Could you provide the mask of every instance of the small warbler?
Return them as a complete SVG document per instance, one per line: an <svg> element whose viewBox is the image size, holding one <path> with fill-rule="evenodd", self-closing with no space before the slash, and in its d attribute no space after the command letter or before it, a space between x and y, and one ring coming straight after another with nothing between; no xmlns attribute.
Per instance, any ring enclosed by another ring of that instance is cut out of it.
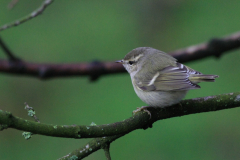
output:
<svg viewBox="0 0 240 160"><path fill-rule="evenodd" d="M200 82L214 82L216 78L220 76L214 75L206 75L192 69L182 64L177 62L177 60L168 54L153 48L147 47L140 47L135 49L130 52L121 60L116 62L123 65L130 75L134 89L139 98L150 106L144 106L132 112L135 113L139 111L143 110L147 112L151 116L150 112L147 109L147 107L159 107L163 108L175 104L179 103L185 96L188 90L194 89L198 89L201 87L197 84Z"/></svg>

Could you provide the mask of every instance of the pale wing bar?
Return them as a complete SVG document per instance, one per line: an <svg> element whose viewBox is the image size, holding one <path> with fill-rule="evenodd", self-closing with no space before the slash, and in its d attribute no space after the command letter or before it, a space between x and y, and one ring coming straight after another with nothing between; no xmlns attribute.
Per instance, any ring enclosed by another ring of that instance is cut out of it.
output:
<svg viewBox="0 0 240 160"><path fill-rule="evenodd" d="M177 62L177 66L169 66L160 71L159 71L154 75L153 75L151 79L148 79L143 82L137 81L135 82L138 88L139 87L141 90L146 91L152 91L156 90L163 91L178 91L183 90L196 89L200 88L200 86L196 84L194 84L188 79L190 74L203 74L190 68L182 64L178 63ZM156 76L157 74L157 78Z"/></svg>

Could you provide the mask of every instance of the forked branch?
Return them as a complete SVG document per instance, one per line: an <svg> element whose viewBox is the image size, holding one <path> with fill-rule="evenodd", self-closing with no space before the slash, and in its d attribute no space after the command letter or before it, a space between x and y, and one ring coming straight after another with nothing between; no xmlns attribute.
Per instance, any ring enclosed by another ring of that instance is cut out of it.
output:
<svg viewBox="0 0 240 160"><path fill-rule="evenodd" d="M137 115L141 116L136 120L142 123L143 118L143 122L148 120L148 124L142 124L141 128L144 128L151 127L153 122L154 122L158 120L170 118L187 115L191 114L207 112L216 111L224 109L228 109L238 107L240 106L240 92L236 92L238 93L232 93L221 95L198 98L186 100L181 101L180 105L176 105L162 109L153 109L151 110L152 116L152 118L149 122L149 116L146 112L144 113L142 112ZM105 149L101 146L104 146L105 144L109 144L111 143L117 139L125 135L124 133L122 134L107 137L97 138L96 138L92 140L84 146L78 149L59 159L60 160L67 160L73 156L79 160L84 158L96 151L100 149Z"/></svg>
<svg viewBox="0 0 240 160"><path fill-rule="evenodd" d="M223 109L235 108L240 106L240 92L198 98L181 101L180 104L175 105L161 109L150 108L148 110L151 112L151 120L146 112L140 112L133 116L123 121L105 125L98 125L99 126L71 125L72 126L48 125L48 124L38 123L33 121L29 121L14 116L8 112L0 110L0 129L14 128L20 130L31 132L35 134L41 134L41 135L54 136L54 137L67 137L80 139L80 138L94 138L94 137L104 137L95 139L88 143L90 145L86 148L85 146L79 150L73 152L68 157L74 155L78 157L85 157L91 153L101 148L103 148L108 143L109 145L114 140L136 129L146 129L153 126L151 125L158 120L177 117L191 114L202 113L202 112L218 111ZM86 150L88 148L87 153ZM85 149L83 152L84 147Z"/></svg>

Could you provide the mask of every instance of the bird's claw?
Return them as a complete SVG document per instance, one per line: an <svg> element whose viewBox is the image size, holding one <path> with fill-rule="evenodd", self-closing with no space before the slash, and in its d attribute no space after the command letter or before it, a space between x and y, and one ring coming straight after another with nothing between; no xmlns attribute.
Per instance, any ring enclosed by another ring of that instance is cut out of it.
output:
<svg viewBox="0 0 240 160"><path fill-rule="evenodd" d="M151 120L151 115L150 111L149 111L145 108L148 108L148 106L143 106L139 108L138 106L137 109L132 112L132 115L134 115L138 112L142 111L148 113L148 114L150 117Z"/></svg>

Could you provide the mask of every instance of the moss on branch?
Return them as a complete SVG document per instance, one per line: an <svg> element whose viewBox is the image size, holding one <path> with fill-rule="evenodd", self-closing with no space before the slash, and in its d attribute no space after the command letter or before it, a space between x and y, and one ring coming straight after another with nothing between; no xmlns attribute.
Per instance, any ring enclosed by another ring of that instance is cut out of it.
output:
<svg viewBox="0 0 240 160"><path fill-rule="evenodd" d="M4 111L0 110L0 124L3 125L8 126L8 128L14 128L16 129L34 133L35 134L58 137L75 138L94 138L98 137L109 136L128 133L136 129L147 128L153 123L159 120L168 118L181 116L198 113L214 111L232 108L240 106L240 92L235 92L237 93L232 93L205 97L186 100L181 101L181 103L163 109L159 108L151 108L147 109L152 113L152 117L150 120L148 114L144 112L140 112L133 116L123 121L118 122L110 124L99 125L95 126L77 125L58 125L38 123L33 121L27 120L14 116L9 112Z"/></svg>
<svg viewBox="0 0 240 160"><path fill-rule="evenodd" d="M152 125L150 124L158 120L169 118L186 115L191 114L206 112L222 110L223 109L228 109L238 107L240 106L240 91L235 93L223 94L221 95L198 98L186 100L181 101L181 103L173 106L162 109L151 109L152 118L151 119L152 122L148 123L148 127ZM78 149L59 159L60 160L66 160L70 157L75 156L79 158L77 159L82 159L86 157L92 153L100 149L104 149L103 145L108 145L117 139L125 135L126 134L121 134L117 135L107 137L97 138L96 138L92 140L84 146ZM140 116L145 120L142 121L146 121L150 118L146 112L141 112L136 115L137 116L135 117ZM143 128L145 124L142 124Z"/></svg>

